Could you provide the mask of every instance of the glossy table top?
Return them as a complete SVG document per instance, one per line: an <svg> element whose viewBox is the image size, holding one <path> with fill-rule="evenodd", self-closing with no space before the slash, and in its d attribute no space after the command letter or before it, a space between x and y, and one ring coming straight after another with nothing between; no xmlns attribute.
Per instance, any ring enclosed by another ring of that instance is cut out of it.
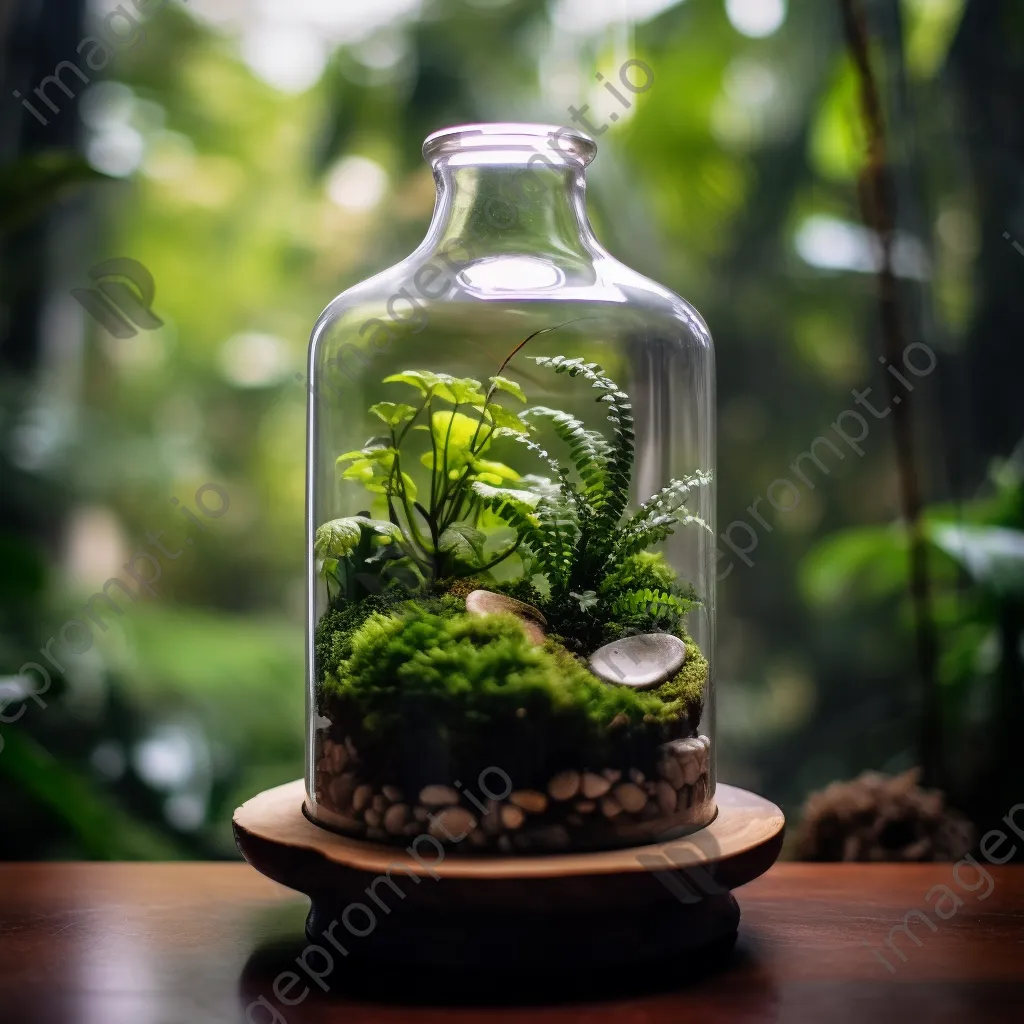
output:
<svg viewBox="0 0 1024 1024"><path fill-rule="evenodd" d="M308 902L241 864L0 864L0 1021L21 1024L199 1024L203 1022L346 1022L495 1022L645 1024L690 1020L708 1024L720 1021L881 1022L1024 1021L1024 868L984 866L984 876L967 867L954 876L953 865L781 865L737 892L743 913L737 949L714 973L686 980L681 966L661 964L642 979L606 968L582 993L568 998L562 985L531 993L527 980L495 969L472 985L458 970L412 983L398 969L321 989L303 974L298 983L284 983L305 945L301 931ZM275 979L286 998L306 997L287 1008L274 996Z"/></svg>

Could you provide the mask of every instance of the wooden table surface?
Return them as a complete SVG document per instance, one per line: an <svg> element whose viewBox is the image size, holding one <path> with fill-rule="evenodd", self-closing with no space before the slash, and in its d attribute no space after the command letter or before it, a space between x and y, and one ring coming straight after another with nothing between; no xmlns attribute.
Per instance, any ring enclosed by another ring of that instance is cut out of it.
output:
<svg viewBox="0 0 1024 1024"><path fill-rule="evenodd" d="M337 980L326 994L310 982L310 994L298 1005L285 1008L274 998L274 977L292 968L304 945L301 931L307 902L240 864L77 864L0 865L0 1022L22 1024L199 1024L203 1022L393 1024L529 1021L533 1024L659 1024L665 1022L775 1021L928 1024L940 1022L1024 1021L1024 868L985 866L990 883L969 868L955 878L952 865L780 865L737 893L743 912L739 943L728 961L713 974L687 980L672 964L652 969L646 978L618 978L614 969L570 1000L562 989L531 994L521 978L504 975L499 964L468 999L469 981L457 971L413 983L396 971L350 984ZM911 918L920 946L900 931L894 937L905 963L884 943L913 907L927 911L930 923ZM306 988L283 989L293 999ZM893 971L874 954L885 953Z"/></svg>

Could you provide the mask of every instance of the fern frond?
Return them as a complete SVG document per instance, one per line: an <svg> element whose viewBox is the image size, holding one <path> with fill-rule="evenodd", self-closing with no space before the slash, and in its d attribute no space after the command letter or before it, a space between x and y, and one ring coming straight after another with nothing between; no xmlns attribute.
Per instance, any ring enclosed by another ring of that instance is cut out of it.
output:
<svg viewBox="0 0 1024 1024"><path fill-rule="evenodd" d="M711 532L709 527L699 516L691 514L681 515L673 513L659 515L620 533L616 539L614 550L614 559L618 560L641 551L656 544L670 536L678 526L695 524Z"/></svg>
<svg viewBox="0 0 1024 1024"><path fill-rule="evenodd" d="M694 475L681 479L674 479L640 507L625 523L615 539L612 558L616 562L649 547L663 540L673 533L677 526L695 524L711 531L700 517L688 512L684 501L694 489L709 484L711 477L709 473L698 471Z"/></svg>
<svg viewBox="0 0 1024 1024"><path fill-rule="evenodd" d="M700 603L662 590L644 588L620 593L616 596L612 604L613 614L629 616L647 615L654 619L662 618L679 619Z"/></svg>
<svg viewBox="0 0 1024 1024"><path fill-rule="evenodd" d="M629 500L629 490L634 458L635 435L633 414L629 396L619 388L617 384L604 374L603 368L597 363L586 363L582 358L568 359L562 356L548 357L530 357L539 365L573 377L579 376L590 382L592 387L603 392L597 400L606 405L606 417L612 427L612 439L610 443L606 441L607 453L604 464L604 486L593 495L591 503L599 521L611 529L616 526Z"/></svg>
<svg viewBox="0 0 1024 1024"><path fill-rule="evenodd" d="M605 489L605 470L611 454L611 448L601 432L587 430L581 420L563 411L542 406L536 406L525 411L520 417L527 421L541 420L550 424L555 434L568 446L570 457L578 472L588 495L598 494Z"/></svg>
<svg viewBox="0 0 1024 1024"><path fill-rule="evenodd" d="M690 493L700 487L708 485L711 480L711 474L703 471L697 471L693 475L678 479L673 479L657 493L641 505L637 511L624 523L627 528L657 515L674 512L684 505Z"/></svg>

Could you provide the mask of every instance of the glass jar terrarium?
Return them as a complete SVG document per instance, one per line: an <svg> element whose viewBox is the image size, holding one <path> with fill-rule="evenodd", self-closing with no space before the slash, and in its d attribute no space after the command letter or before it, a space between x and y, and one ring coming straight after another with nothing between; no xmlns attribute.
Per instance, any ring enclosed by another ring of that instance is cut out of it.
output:
<svg viewBox="0 0 1024 1024"><path fill-rule="evenodd" d="M366 840L404 844L423 832L458 852L530 853L633 845L704 827L714 816L714 373L711 337L699 315L683 299L618 263L595 240L584 209L584 173L597 148L583 133L537 125L492 124L436 132L423 145L438 188L434 215L426 238L408 259L337 297L317 322L310 345L307 508L309 556L307 813L319 824Z"/></svg>

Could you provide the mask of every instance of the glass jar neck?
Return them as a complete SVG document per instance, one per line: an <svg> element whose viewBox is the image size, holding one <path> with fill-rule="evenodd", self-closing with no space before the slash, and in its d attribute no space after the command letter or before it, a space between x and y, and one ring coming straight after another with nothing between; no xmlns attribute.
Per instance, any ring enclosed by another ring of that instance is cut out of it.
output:
<svg viewBox="0 0 1024 1024"><path fill-rule="evenodd" d="M543 153L534 147L521 150L454 152L432 161L437 193L433 217L425 244L442 252L461 246L471 259L504 254L543 254L589 259L597 243L587 218L585 200L585 166L581 161Z"/></svg>

